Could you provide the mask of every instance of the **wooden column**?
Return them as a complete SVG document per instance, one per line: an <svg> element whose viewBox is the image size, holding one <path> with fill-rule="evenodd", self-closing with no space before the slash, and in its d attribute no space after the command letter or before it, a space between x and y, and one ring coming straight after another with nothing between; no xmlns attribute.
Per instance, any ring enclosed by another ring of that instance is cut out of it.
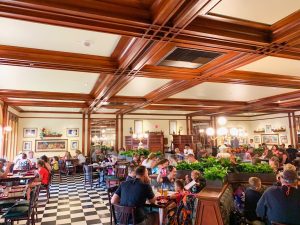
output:
<svg viewBox="0 0 300 225"><path fill-rule="evenodd" d="M190 116L190 134L193 135L193 129L192 116Z"/></svg>
<svg viewBox="0 0 300 225"><path fill-rule="evenodd" d="M187 135L190 133L189 128L189 121L188 120L189 118L190 117L186 116L186 123Z"/></svg>
<svg viewBox="0 0 300 225"><path fill-rule="evenodd" d="M293 127L293 129L295 140L295 145L296 149L298 145L298 137L297 133L296 122L295 114L296 113L292 112Z"/></svg>
<svg viewBox="0 0 300 225"><path fill-rule="evenodd" d="M117 114L116 117L116 135L115 148L118 153L119 145L119 114Z"/></svg>
<svg viewBox="0 0 300 225"><path fill-rule="evenodd" d="M91 153L91 123L90 112L88 115L88 126L87 124L88 128L88 132L87 136L88 134L87 141L87 156L90 157Z"/></svg>
<svg viewBox="0 0 300 225"><path fill-rule="evenodd" d="M2 108L2 156L5 156L6 154L6 144L7 134L4 130L4 129L7 125L7 118L8 110L8 106L5 102Z"/></svg>
<svg viewBox="0 0 300 225"><path fill-rule="evenodd" d="M290 137L291 143L294 147L295 146L294 143L295 143L294 140L294 129L292 127L291 117L291 113L288 113L289 128L290 132Z"/></svg>
<svg viewBox="0 0 300 225"><path fill-rule="evenodd" d="M86 118L85 111L82 115L82 151L83 155L86 155L85 152L86 154L85 149L85 143L86 129L86 125L85 121L86 123L85 118Z"/></svg>
<svg viewBox="0 0 300 225"><path fill-rule="evenodd" d="M123 114L121 114L120 127L120 134L121 136L120 147L121 149L124 145L123 140ZM118 153L118 148L117 151Z"/></svg>
<svg viewBox="0 0 300 225"><path fill-rule="evenodd" d="M215 136L216 136L217 129L216 118L215 116L212 117L213 121L213 126L215 133L214 137ZM217 144L217 137L214 141L214 146L218 147L217 146L218 142Z"/></svg>

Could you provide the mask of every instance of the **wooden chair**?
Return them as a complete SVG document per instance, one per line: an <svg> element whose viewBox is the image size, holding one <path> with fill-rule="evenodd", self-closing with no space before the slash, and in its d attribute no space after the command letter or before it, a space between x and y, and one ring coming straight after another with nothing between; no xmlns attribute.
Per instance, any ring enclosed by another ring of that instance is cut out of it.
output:
<svg viewBox="0 0 300 225"><path fill-rule="evenodd" d="M35 188L31 190L29 204L17 204L13 206L2 216L5 220L5 225L12 224L13 224L14 221L26 220L28 222L25 224L29 225L30 224L35 225L34 206L36 198L35 196L37 187L35 187Z"/></svg>
<svg viewBox="0 0 300 225"><path fill-rule="evenodd" d="M127 225L129 224L136 225L135 218L135 216L134 218L136 208L135 207L121 206L116 204L112 204L112 211L114 219L116 225Z"/></svg>
<svg viewBox="0 0 300 225"><path fill-rule="evenodd" d="M65 161L66 175L75 174L76 172L76 166L74 164L73 160L67 160Z"/></svg>
<svg viewBox="0 0 300 225"><path fill-rule="evenodd" d="M112 208L111 199L113 195L118 188L118 186L113 186L115 187L111 187L107 189L108 198L110 210L110 223L111 225L113 224L112 221L113 216L112 213Z"/></svg>
<svg viewBox="0 0 300 225"><path fill-rule="evenodd" d="M52 181L52 175L50 172L49 176L49 180L48 185L41 185L40 187L40 191L41 191L45 190L46 192L47 199L47 203L49 202L50 196L50 188Z"/></svg>
<svg viewBox="0 0 300 225"><path fill-rule="evenodd" d="M121 182L126 180L127 174L128 174L127 167L126 165L116 165L115 168L115 176L107 176L106 179L106 183L108 188L113 187L111 186L116 186L120 185Z"/></svg>

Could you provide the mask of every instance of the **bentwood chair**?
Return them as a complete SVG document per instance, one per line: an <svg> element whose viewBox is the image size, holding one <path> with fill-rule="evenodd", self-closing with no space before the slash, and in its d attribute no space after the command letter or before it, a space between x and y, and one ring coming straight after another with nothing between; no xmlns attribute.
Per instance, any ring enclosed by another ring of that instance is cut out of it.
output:
<svg viewBox="0 0 300 225"><path fill-rule="evenodd" d="M9 209L9 210L1 217L5 219L5 225L12 224L13 224L14 221L26 220L28 222L25 224L29 225L30 224L34 225L35 224L35 220L34 211L36 197L35 196L37 187L36 187L32 189L30 193L30 199L28 204L16 204Z"/></svg>
<svg viewBox="0 0 300 225"><path fill-rule="evenodd" d="M95 173L95 175L93 171L93 166L91 165L83 165L84 179L85 186L87 184L89 184L91 189L92 189L94 182L95 179L99 179L98 181L98 185L99 183L100 178L98 174L99 173Z"/></svg>
<svg viewBox="0 0 300 225"><path fill-rule="evenodd" d="M125 165L116 165L115 168L115 176L108 176L104 179L106 179L106 183L108 188L113 186L117 186L123 181L125 181L128 173L127 170L127 166Z"/></svg>
<svg viewBox="0 0 300 225"><path fill-rule="evenodd" d="M136 208L135 207L121 206L116 204L112 204L112 211L114 219L116 225L126 225L130 224L132 225L136 225L135 218L135 216L134 218Z"/></svg>
<svg viewBox="0 0 300 225"><path fill-rule="evenodd" d="M118 186L112 186L114 187L109 187L107 190L109 204L110 210L110 224L113 225L112 220L113 217L112 212L112 208L111 199L113 195L116 191L118 188Z"/></svg>

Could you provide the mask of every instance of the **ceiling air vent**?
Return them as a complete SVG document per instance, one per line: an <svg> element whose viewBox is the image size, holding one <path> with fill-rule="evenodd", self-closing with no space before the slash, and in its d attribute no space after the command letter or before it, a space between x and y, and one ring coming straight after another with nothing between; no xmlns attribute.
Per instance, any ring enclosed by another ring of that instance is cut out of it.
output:
<svg viewBox="0 0 300 225"><path fill-rule="evenodd" d="M178 48L177 48L173 51L164 59L157 65L162 66L167 66L171 67L188 68L195 69L200 67L205 64L213 60L221 55L220 53L210 52L201 51L188 49Z"/></svg>

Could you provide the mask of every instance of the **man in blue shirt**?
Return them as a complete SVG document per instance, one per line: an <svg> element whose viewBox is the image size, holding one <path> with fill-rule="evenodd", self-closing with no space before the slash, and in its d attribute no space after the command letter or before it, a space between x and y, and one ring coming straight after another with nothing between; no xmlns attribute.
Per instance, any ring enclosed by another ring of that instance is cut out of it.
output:
<svg viewBox="0 0 300 225"><path fill-rule="evenodd" d="M293 170L286 170L281 177L282 186L273 186L266 190L259 201L257 205L256 212L259 217L263 218L267 218L268 225L272 223L270 222L274 222L291 225L300 225L300 189L297 189L297 183L298 181L297 172Z"/></svg>
<svg viewBox="0 0 300 225"><path fill-rule="evenodd" d="M151 203L155 203L156 198L150 185L150 179L148 176L148 171L145 166L140 166L135 170L136 178L122 183L119 187L115 193L112 198L112 204L120 204L121 206L125 206L136 207L135 220L136 224L148 224L150 225L157 224L158 219L158 215L156 213L146 214L144 210L144 207L147 200Z"/></svg>

